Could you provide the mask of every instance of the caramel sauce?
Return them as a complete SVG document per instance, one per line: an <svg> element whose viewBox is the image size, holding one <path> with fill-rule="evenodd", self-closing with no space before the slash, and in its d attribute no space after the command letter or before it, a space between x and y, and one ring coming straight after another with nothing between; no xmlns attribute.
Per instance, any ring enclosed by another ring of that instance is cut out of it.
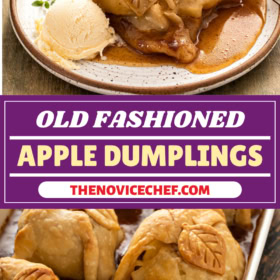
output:
<svg viewBox="0 0 280 280"><path fill-rule="evenodd" d="M199 50L197 58L190 64L184 64L177 61L173 58L163 55L158 54L144 55L128 47L110 47L105 50L104 53L108 60L102 60L96 57L95 61L100 63L111 64L134 67L153 67L165 65L173 66L186 69L195 74L202 74L214 72L222 69L228 66L246 56L255 43L261 32L265 22L266 10L266 0L244 0L242 5L231 7L218 8L216 17L209 23L206 29L202 29L199 35L197 46Z"/></svg>

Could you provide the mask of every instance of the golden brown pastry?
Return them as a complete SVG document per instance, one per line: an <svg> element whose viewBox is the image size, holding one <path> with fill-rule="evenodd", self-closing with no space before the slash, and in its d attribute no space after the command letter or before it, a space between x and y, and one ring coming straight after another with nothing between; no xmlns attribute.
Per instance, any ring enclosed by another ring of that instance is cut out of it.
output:
<svg viewBox="0 0 280 280"><path fill-rule="evenodd" d="M166 14L168 12L172 12L180 16L184 16L201 17L203 9L209 9L215 6L223 0L161 0L93 0L107 13L111 13L117 15L124 15L128 16L130 15L143 16L156 6L160 6L161 10L157 12L154 16L160 16L160 13L168 18Z"/></svg>
<svg viewBox="0 0 280 280"><path fill-rule="evenodd" d="M0 209L0 235L4 229L4 228L13 212L13 210L9 209Z"/></svg>
<svg viewBox="0 0 280 280"><path fill-rule="evenodd" d="M123 233L119 226L117 217L114 210L92 210L88 209L82 210L63 210L24 210L18 224L19 230L15 242L15 258L25 259L30 261L42 263L53 269L56 274L62 278L93 280L107 280L111 279L115 272L114 252L123 238Z"/></svg>
<svg viewBox="0 0 280 280"><path fill-rule="evenodd" d="M194 60L197 55L197 48L195 45L200 27L201 27L203 18L207 17L212 8L216 7L220 2L229 0L139 0L94 0L105 12L110 14L111 23L117 32L123 39L127 43L135 49L145 54L156 53L162 53L175 58L181 62L188 63ZM241 2L238 0L231 0L236 1Z"/></svg>
<svg viewBox="0 0 280 280"><path fill-rule="evenodd" d="M6 257L8 258L0 258L0 279L3 280L57 280L59 279L57 277L51 269L44 265L36 263L32 263L25 260L23 260L12 258Z"/></svg>
<svg viewBox="0 0 280 280"><path fill-rule="evenodd" d="M225 279L230 280L238 280L243 278L245 260L241 249L238 243L232 236L226 224L226 221L222 210L159 210L144 220L136 232L126 253L122 259L115 276L115 280L184 280L188 279L211 280Z"/></svg>
<svg viewBox="0 0 280 280"><path fill-rule="evenodd" d="M226 217L227 223L229 226L233 226L236 225L242 228L250 228L252 225L251 220L254 210L248 209L223 209L224 212Z"/></svg>

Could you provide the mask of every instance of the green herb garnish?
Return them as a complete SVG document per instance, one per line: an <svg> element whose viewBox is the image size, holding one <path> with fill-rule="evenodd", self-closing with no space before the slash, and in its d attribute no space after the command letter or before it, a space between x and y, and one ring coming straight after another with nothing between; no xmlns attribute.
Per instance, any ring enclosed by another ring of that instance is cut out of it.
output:
<svg viewBox="0 0 280 280"><path fill-rule="evenodd" d="M39 7L46 7L44 8L49 9L51 5L53 5L54 4L56 0L44 0L46 1L41 0L37 0L33 2L32 5L32 6Z"/></svg>
<svg viewBox="0 0 280 280"><path fill-rule="evenodd" d="M39 1L34 1L32 4L32 6L38 7L43 6L44 2L42 1L37 0Z"/></svg>

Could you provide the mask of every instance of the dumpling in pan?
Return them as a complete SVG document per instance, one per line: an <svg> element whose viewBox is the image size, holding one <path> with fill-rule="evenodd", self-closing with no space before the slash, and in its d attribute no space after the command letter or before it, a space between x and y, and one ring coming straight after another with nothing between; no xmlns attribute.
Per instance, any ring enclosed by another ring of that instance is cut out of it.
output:
<svg viewBox="0 0 280 280"><path fill-rule="evenodd" d="M25 260L21 260L7 257L8 258L0 258L0 279L3 280L57 280L59 279L57 277L52 270L44 265L35 263L32 263Z"/></svg>
<svg viewBox="0 0 280 280"><path fill-rule="evenodd" d="M123 238L123 233L120 228L117 217L114 210L92 210L88 209L82 210L63 210L24 210L19 222L19 230L15 242L15 258L25 259L34 262L42 263L53 269L56 274L62 278L93 280L108 280L112 278L115 272L114 252Z"/></svg>
<svg viewBox="0 0 280 280"><path fill-rule="evenodd" d="M189 279L210 280L238 280L243 278L245 260L241 249L238 243L232 236L226 224L226 221L222 210L159 210L144 220L136 232L129 247L127 252L122 259L116 273L115 280L185 280Z"/></svg>
<svg viewBox="0 0 280 280"><path fill-rule="evenodd" d="M242 228L250 228L252 225L251 220L253 213L254 215L255 210L247 209L223 209L224 212L226 217L227 222L229 226L234 226L234 225L238 226Z"/></svg>

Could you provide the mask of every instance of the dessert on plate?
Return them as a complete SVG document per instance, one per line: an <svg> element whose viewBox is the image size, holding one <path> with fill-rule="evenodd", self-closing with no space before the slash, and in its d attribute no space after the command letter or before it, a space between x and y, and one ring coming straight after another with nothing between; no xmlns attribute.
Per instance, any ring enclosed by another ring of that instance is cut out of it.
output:
<svg viewBox="0 0 280 280"><path fill-rule="evenodd" d="M75 69L77 65L73 62L81 59L94 60L102 63L115 64L120 64L128 66L138 66L175 65L179 67L184 67L195 73L208 73L224 68L245 56L254 45L264 26L266 14L266 0L149 0L60 0L55 2L47 13L45 19L37 22L37 30L39 35L36 41L37 46L43 53L63 67Z"/></svg>

